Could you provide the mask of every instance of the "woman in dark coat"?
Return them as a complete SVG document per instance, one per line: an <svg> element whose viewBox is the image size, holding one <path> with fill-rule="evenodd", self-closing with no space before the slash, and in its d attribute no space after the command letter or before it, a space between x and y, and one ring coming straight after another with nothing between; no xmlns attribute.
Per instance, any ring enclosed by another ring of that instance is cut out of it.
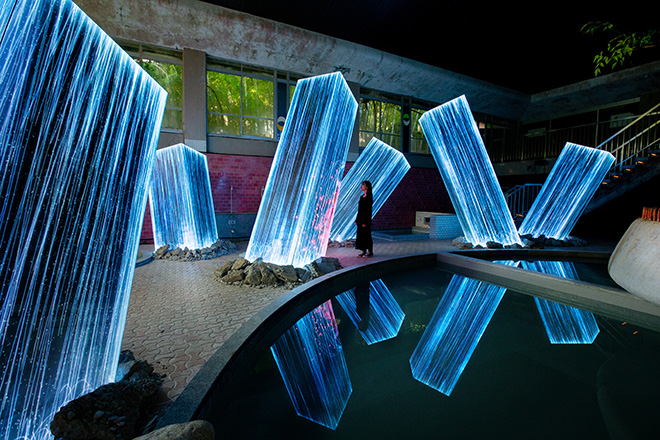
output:
<svg viewBox="0 0 660 440"><path fill-rule="evenodd" d="M357 227L356 243L355 245L356 249L362 250L362 253L357 256L362 257L366 256L369 257L373 256L373 243L371 233L372 203L373 204L372 186L370 181L363 181L361 184L361 189L363 193L359 200L357 217L355 223Z"/></svg>

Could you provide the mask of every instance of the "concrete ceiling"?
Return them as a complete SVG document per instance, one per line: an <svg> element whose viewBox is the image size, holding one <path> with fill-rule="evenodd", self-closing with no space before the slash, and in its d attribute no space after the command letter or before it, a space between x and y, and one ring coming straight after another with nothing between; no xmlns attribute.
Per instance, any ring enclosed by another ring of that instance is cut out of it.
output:
<svg viewBox="0 0 660 440"><path fill-rule="evenodd" d="M204 0L204 1L364 45L526 93L534 94L593 78L592 58L607 44L605 38L594 39L579 32L584 23L600 20L610 21L622 29L644 30L656 27L647 1L636 2L637 8L625 8L621 2L610 8L608 1L555 0L551 2L510 2L451 0L328 0L324 1L308 0Z"/></svg>

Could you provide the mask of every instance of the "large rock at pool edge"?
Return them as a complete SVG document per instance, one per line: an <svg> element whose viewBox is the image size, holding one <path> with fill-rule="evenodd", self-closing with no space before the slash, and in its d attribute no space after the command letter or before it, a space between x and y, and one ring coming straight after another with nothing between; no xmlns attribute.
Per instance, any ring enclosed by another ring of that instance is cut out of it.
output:
<svg viewBox="0 0 660 440"><path fill-rule="evenodd" d="M611 277L616 283L627 291L660 306L660 222L637 219L631 225L620 240L610 258L608 266L608 270Z"/></svg>

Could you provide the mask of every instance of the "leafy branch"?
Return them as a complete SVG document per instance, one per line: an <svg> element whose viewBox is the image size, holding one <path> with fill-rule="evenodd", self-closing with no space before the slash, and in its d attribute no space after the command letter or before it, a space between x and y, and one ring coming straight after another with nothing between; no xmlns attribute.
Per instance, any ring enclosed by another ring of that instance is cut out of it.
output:
<svg viewBox="0 0 660 440"><path fill-rule="evenodd" d="M625 63L629 62L633 53L641 49L647 49L656 47L660 36L660 31L656 30L651 30L644 32L622 32L615 29L613 23L597 21L587 23L582 27L581 32L587 35L593 36L599 33L615 34L607 43L607 48L595 56L593 60L595 77L599 75L603 69L608 68L612 70L622 67Z"/></svg>

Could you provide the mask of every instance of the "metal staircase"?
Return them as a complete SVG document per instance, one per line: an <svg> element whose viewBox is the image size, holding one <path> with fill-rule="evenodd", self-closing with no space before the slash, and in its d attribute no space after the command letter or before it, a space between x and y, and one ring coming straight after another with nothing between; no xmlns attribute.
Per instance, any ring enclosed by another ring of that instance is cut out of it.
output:
<svg viewBox="0 0 660 440"><path fill-rule="evenodd" d="M507 190L504 194L507 204L514 219L515 220L524 218L531 207L541 189L542 184L525 184L523 185L517 185Z"/></svg>
<svg viewBox="0 0 660 440"><path fill-rule="evenodd" d="M660 102L648 111L634 120L602 143L597 147L613 154L615 158L615 162L601 186L586 208L585 213L591 211L620 196L639 185L660 174Z"/></svg>
<svg viewBox="0 0 660 440"><path fill-rule="evenodd" d="M639 185L660 174L660 102L645 113L631 120L631 122L596 147L608 151L614 155L615 162L598 190L585 210L585 213L591 211L620 196ZM514 219L520 219L527 214L541 188L540 184L516 185L504 194Z"/></svg>

